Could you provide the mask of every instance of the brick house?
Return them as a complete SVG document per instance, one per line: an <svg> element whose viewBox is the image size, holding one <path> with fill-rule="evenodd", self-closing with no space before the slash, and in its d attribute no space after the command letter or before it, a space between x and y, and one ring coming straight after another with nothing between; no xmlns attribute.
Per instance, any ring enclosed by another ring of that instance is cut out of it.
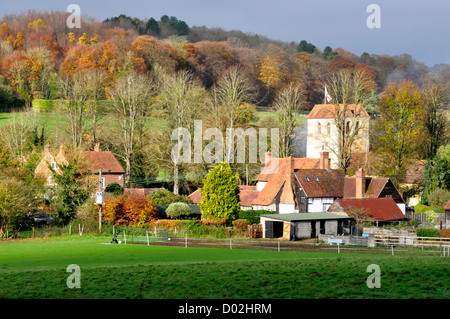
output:
<svg viewBox="0 0 450 319"><path fill-rule="evenodd" d="M84 151L85 158L92 173L98 175L100 170L102 171L101 175L102 181L102 192L109 184L116 183L124 187L124 175L125 171L119 162L111 151L102 151L98 142L95 146L93 151ZM98 183L98 176L92 178Z"/></svg>
<svg viewBox="0 0 450 319"><path fill-rule="evenodd" d="M49 167L50 165L54 169L57 174L61 174L59 168L60 165L68 165L64 152L65 146L64 148L64 143L60 143L59 152L54 156L50 149L50 142L44 146L44 154L42 159L36 168L34 172L35 176L39 176L45 178L45 185L52 186L56 185L54 181L52 172Z"/></svg>

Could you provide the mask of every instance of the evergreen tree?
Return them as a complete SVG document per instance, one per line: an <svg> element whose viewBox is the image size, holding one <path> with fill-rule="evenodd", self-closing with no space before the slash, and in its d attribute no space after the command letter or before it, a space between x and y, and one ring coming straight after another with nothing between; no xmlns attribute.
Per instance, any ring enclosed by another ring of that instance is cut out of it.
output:
<svg viewBox="0 0 450 319"><path fill-rule="evenodd" d="M78 164L76 159L74 159L66 166L61 164L59 167L60 174L58 173L49 165L53 175L56 185L54 188L54 199L55 197L54 206L58 216L58 221L64 225L68 224L75 216L77 208L85 202L89 198L90 191L87 187L83 186L81 180L82 174L78 169Z"/></svg>
<svg viewBox="0 0 450 319"><path fill-rule="evenodd" d="M200 207L202 214L202 218L220 219L225 218L230 222L236 219L240 208L238 177L233 173L229 163L220 163L209 172L203 182L203 187L201 188L202 196Z"/></svg>
<svg viewBox="0 0 450 319"><path fill-rule="evenodd" d="M146 24L146 30L147 34L155 35L159 35L160 33L160 28L158 23L153 17L149 19Z"/></svg>

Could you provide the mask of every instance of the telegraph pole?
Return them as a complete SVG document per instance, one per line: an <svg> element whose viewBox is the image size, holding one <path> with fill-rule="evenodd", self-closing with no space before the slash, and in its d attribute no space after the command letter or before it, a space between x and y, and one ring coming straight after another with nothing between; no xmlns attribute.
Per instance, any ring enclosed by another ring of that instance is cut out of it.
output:
<svg viewBox="0 0 450 319"><path fill-rule="evenodd" d="M99 207L99 233L101 233L102 229L102 213L103 197L102 172L109 172L109 170L99 169L95 170L93 170L94 172L98 171L99 173L98 192L97 190L95 202Z"/></svg>

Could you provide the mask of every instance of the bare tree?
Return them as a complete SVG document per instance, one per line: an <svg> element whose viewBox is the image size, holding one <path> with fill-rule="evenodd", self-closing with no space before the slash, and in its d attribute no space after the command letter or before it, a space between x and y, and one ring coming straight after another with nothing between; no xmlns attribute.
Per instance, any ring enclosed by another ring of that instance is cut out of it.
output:
<svg viewBox="0 0 450 319"><path fill-rule="evenodd" d="M208 102L206 91L201 85L200 81L193 76L189 71L182 71L172 75L165 75L164 83L160 93L160 106L164 111L167 121L170 134L176 129L180 128L188 130L192 136L194 127L194 120L201 118L202 110ZM166 164L173 165L174 179L174 186L173 193L179 194L180 182L179 173L182 163L177 163L170 161ZM179 133L178 138L178 145L182 144L181 136Z"/></svg>
<svg viewBox="0 0 450 319"><path fill-rule="evenodd" d="M292 84L281 90L274 103L277 108L276 114L280 127L280 157L289 157L293 146L291 136L295 131L298 126L298 114L305 102L304 91L300 86Z"/></svg>
<svg viewBox="0 0 450 319"><path fill-rule="evenodd" d="M61 96L65 101L63 104L63 109L69 120L70 125L69 132L73 147L75 148L79 147L82 143L83 136L86 128L86 104L90 98L90 94L89 90L86 90L86 83L88 83L89 78L87 73L80 73L70 77L65 77L61 79Z"/></svg>
<svg viewBox="0 0 450 319"><path fill-rule="evenodd" d="M211 111L216 127L223 130L228 129L233 129L237 121L239 115L238 108L244 103L250 101L253 94L251 85L248 79L245 75L243 71L236 67L233 67L224 74L219 80L217 84L213 87L211 95L212 95ZM226 157L229 163L232 150L231 144L229 145ZM229 144L234 143L230 138Z"/></svg>
<svg viewBox="0 0 450 319"><path fill-rule="evenodd" d="M367 118L367 114L364 108L365 102L371 89L371 84L369 76L363 71L358 70L352 73L346 69L337 73L331 74L327 86L334 103L330 111L333 119L333 123L336 131L336 135L331 134L325 138L322 137L324 144L336 155L338 167L346 172L351 162L355 149L355 144L368 129L368 123L364 124L363 117Z"/></svg>
<svg viewBox="0 0 450 319"><path fill-rule="evenodd" d="M124 183L129 187L131 171L131 163L135 148L135 140L138 126L141 122L146 111L150 106L150 98L152 94L152 83L147 76L131 72L119 78L110 92L111 96L114 101L114 111L115 117L119 125L119 129L117 135L120 151L118 155L125 161L125 170Z"/></svg>

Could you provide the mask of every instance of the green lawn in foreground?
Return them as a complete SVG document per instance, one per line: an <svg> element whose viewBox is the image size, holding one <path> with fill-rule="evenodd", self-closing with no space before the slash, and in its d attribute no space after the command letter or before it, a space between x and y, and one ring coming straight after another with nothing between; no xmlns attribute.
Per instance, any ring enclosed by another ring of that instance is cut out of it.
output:
<svg viewBox="0 0 450 319"><path fill-rule="evenodd" d="M432 257L373 256L367 255L324 253L284 252L259 250L194 248L136 245L102 245L110 241L110 237L82 236L73 235L37 240L28 240L0 243L0 298L218 298L267 298L271 299L282 298L449 298L448 288L450 283L448 277L450 258ZM78 264L81 269L81 289L69 289L65 283L70 273L65 272L68 264ZM369 264L379 264L381 271L381 288L367 289L366 280L369 275L366 271Z"/></svg>

